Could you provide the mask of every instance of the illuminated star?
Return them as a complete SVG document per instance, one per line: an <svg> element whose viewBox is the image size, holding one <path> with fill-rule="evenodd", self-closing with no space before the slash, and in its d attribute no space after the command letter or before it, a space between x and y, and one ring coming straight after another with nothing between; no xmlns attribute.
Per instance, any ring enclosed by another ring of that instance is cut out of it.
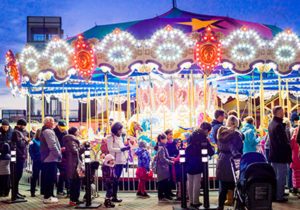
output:
<svg viewBox="0 0 300 210"><path fill-rule="evenodd" d="M207 20L205 21L194 18L192 18L191 22L180 22L177 24L187 25L192 26L192 31L196 31L200 29L205 28L208 26L211 26L213 28L218 28L215 26L211 24L213 24L219 21L220 20Z"/></svg>

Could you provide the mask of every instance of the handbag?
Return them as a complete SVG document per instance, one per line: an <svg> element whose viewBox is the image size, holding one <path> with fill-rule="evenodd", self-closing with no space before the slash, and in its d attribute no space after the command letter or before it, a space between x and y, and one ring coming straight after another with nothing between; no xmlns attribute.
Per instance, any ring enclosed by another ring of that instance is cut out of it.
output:
<svg viewBox="0 0 300 210"><path fill-rule="evenodd" d="M78 164L76 170L79 177L79 178L83 178L85 175L85 168L83 163L79 158L78 156Z"/></svg>

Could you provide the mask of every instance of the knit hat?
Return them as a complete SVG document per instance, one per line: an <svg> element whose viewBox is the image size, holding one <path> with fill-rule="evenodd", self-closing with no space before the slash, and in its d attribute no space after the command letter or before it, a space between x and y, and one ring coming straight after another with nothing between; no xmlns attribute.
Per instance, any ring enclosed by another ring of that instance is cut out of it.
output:
<svg viewBox="0 0 300 210"><path fill-rule="evenodd" d="M27 121L24 119L20 119L17 121L17 125L24 126L28 125L27 124Z"/></svg>
<svg viewBox="0 0 300 210"><path fill-rule="evenodd" d="M79 129L75 127L71 127L68 131L68 134L72 135L76 135L75 134L78 130Z"/></svg>
<svg viewBox="0 0 300 210"><path fill-rule="evenodd" d="M292 113L290 118L292 122L294 121L298 121L299 119L298 113L296 112L292 112Z"/></svg>
<svg viewBox="0 0 300 210"><path fill-rule="evenodd" d="M147 145L146 144L144 141L140 141L138 145L139 145L139 148L146 148Z"/></svg>
<svg viewBox="0 0 300 210"><path fill-rule="evenodd" d="M7 120L2 120L2 125L5 126L9 126L9 121Z"/></svg>
<svg viewBox="0 0 300 210"><path fill-rule="evenodd" d="M113 155L109 154L107 154L104 159L104 165L109 165L108 162L115 159Z"/></svg>
<svg viewBox="0 0 300 210"><path fill-rule="evenodd" d="M67 125L66 121L65 120L62 120L58 121L58 126L62 127L66 127Z"/></svg>

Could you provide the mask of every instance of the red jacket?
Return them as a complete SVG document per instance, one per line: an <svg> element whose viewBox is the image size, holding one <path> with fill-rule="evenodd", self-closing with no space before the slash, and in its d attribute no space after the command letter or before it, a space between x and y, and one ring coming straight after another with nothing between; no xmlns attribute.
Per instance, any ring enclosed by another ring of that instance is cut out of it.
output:
<svg viewBox="0 0 300 210"><path fill-rule="evenodd" d="M292 169L296 170L300 170L300 160L299 155L300 157L299 150L299 144L297 142L297 137L299 129L299 128L300 127L296 128L293 135L291 139L292 158L292 162L290 166Z"/></svg>

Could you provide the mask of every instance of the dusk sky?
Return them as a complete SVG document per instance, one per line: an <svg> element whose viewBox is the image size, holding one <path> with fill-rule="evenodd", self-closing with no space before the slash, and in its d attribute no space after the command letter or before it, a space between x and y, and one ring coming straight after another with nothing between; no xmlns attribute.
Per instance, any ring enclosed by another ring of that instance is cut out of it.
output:
<svg viewBox="0 0 300 210"><path fill-rule="evenodd" d="M65 37L75 35L97 25L145 19L164 13L172 8L172 0L58 0L0 0L0 65L3 70L5 53L9 48L16 52L20 52L26 41L26 16L61 16L62 20ZM281 28L290 28L300 35L300 0L177 0L177 8L195 13L204 14L226 16L238 19L267 24L276 25ZM0 86L0 95L8 94L10 90L5 87L5 76L1 69ZM1 97L1 103L3 98Z"/></svg>

